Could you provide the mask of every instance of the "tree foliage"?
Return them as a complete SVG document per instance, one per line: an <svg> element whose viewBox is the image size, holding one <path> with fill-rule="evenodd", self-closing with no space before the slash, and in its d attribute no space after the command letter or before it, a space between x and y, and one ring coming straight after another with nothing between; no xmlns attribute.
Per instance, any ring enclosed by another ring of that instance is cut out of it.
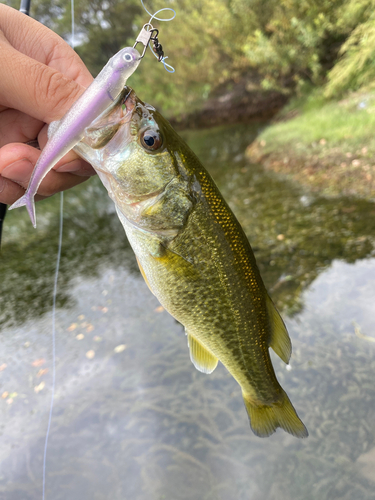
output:
<svg viewBox="0 0 375 500"><path fill-rule="evenodd" d="M177 71L171 75L148 53L129 82L141 97L163 109L167 114L175 115L199 106L216 88L228 85L245 76L251 85L266 89L277 89L289 94L306 82L318 87L326 84L326 95L332 97L371 83L374 75L375 35L374 0L155 0L145 2L149 10L153 12L164 7L173 7L178 15L172 22L152 21L160 31L159 37L169 62ZM95 76L110 57L123 46L132 45L142 25L150 19L138 0L75 0L75 18L76 38L79 42L76 50ZM32 0L32 15L53 29L66 39L70 39L71 23L70 0ZM18 8L18 0L7 0L8 4Z"/></svg>
<svg viewBox="0 0 375 500"><path fill-rule="evenodd" d="M328 74L328 80L325 90L325 95L330 98L335 97L341 97L345 92L372 85L375 77L375 16L374 12L375 2L371 0L356 1L352 0L349 4L341 23L346 19L353 29L340 50L339 56L341 56L332 69Z"/></svg>
<svg viewBox="0 0 375 500"><path fill-rule="evenodd" d="M278 88L286 90L302 80L307 80L315 84L320 84L324 78L327 68L333 64L339 48L345 37L342 32L338 29L337 22L340 17L339 13L346 0L269 0L265 2L261 0L232 0L233 7L242 23L241 31L247 32L246 40L243 48L250 64L257 69L263 78L263 87L268 88Z"/></svg>

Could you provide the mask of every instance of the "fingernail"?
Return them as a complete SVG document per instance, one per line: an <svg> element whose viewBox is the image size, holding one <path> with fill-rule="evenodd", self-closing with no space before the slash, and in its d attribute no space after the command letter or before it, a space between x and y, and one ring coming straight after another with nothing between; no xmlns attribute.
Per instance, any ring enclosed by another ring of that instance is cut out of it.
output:
<svg viewBox="0 0 375 500"><path fill-rule="evenodd" d="M70 173L74 173L79 176L85 177L89 177L97 174L90 164L82 160L77 159L63 165L56 169L57 172L62 173L66 172Z"/></svg>
<svg viewBox="0 0 375 500"><path fill-rule="evenodd" d="M57 168L56 167L56 171L62 173L66 172L70 172L70 173L78 171L82 169L82 161L80 160L74 160L61 166Z"/></svg>
<svg viewBox="0 0 375 500"><path fill-rule="evenodd" d="M31 162L27 159L21 159L9 165L3 169L1 175L6 178L18 183L24 183L28 181L30 176L32 172L33 166Z"/></svg>

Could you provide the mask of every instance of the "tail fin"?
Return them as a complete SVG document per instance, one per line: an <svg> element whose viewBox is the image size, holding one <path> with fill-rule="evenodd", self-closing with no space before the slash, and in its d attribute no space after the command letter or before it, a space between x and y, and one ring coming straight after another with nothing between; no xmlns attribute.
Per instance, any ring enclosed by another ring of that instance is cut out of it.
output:
<svg viewBox="0 0 375 500"><path fill-rule="evenodd" d="M252 401L243 394L245 404L250 421L250 425L254 433L260 437L267 437L274 433L278 427L280 427L297 438L304 438L308 436L308 431L298 416L285 391L283 391L283 396L281 401L270 406L262 406L254 405Z"/></svg>
<svg viewBox="0 0 375 500"><path fill-rule="evenodd" d="M24 195L13 204L9 208L9 210L20 207L25 206L26 206L32 223L35 229L36 227L36 221L35 206L33 197L30 197L27 191Z"/></svg>

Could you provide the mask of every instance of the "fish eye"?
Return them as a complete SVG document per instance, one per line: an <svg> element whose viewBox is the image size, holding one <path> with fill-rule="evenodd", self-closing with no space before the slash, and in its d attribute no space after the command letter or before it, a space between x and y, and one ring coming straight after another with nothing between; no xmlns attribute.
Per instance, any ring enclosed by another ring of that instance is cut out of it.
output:
<svg viewBox="0 0 375 500"><path fill-rule="evenodd" d="M130 54L126 54L125 53L124 58L126 61L131 61L132 59L131 55Z"/></svg>
<svg viewBox="0 0 375 500"><path fill-rule="evenodd" d="M140 137L140 141L142 145L146 150L151 151L155 151L161 147L163 143L163 139L161 134L158 131L150 129L146 129L141 133Z"/></svg>

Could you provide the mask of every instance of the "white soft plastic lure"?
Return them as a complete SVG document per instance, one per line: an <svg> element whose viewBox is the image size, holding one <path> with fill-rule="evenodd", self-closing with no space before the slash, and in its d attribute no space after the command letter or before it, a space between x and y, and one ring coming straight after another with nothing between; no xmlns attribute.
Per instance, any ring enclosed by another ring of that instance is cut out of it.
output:
<svg viewBox="0 0 375 500"><path fill-rule="evenodd" d="M63 118L59 121L52 123L49 128L49 139L38 160L32 173L28 187L25 194L10 207L12 209L26 205L32 224L36 228L36 222L34 197L43 179L59 160L67 153L83 138L85 129L114 102L125 85L127 80L137 68L141 58L140 53L134 48L128 47L121 50L111 58L91 84L72 106Z"/></svg>

